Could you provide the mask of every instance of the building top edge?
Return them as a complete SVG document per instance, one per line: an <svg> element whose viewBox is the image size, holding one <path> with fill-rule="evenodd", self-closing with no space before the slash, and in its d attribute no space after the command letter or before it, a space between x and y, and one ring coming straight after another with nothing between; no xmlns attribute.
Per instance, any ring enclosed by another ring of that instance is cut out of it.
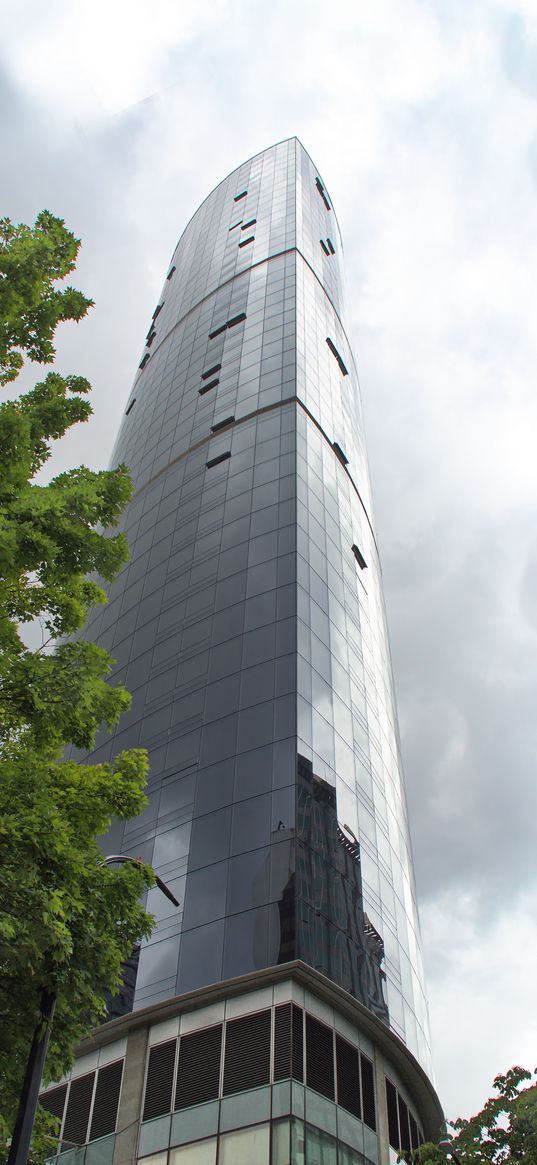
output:
<svg viewBox="0 0 537 1165"><path fill-rule="evenodd" d="M287 143L295 142L310 161L316 171L326 190L331 203L332 201L325 183L311 155L297 135L290 135L255 153L241 162L225 175L210 191L192 213L176 243L172 253L172 259L185 234L196 216L203 207L224 184L246 165L254 161L261 156L270 152ZM332 204L332 209L340 237L341 233L338 218Z"/></svg>

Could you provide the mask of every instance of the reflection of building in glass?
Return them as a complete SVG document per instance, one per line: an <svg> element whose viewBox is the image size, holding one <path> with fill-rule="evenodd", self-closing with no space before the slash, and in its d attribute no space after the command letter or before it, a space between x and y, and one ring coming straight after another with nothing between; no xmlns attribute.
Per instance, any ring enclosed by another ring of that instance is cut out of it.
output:
<svg viewBox="0 0 537 1165"><path fill-rule="evenodd" d="M133 693L133 706L112 737L99 739L92 758L105 761L122 747L147 746L151 762L148 807L138 820L112 826L106 850L144 857L168 883L183 906L178 912L155 890L147 897L158 926L130 966L124 995L80 1059L69 1089L48 1098L65 1112L64 1138L81 1144L100 1136L98 1162L146 1159L148 1165L257 1162L386 1161L389 1150L435 1133L440 1111L427 1078L429 1047L419 936L379 563L372 521L357 373L346 333L339 229L327 190L301 143L291 138L252 158L218 185L193 216L176 248L155 309L113 458L130 466L136 492L123 520L133 558L110 590L108 607L93 614L89 633L117 659L116 674ZM124 1062L123 1085L105 1120L100 1117L109 1066Z"/></svg>
<svg viewBox="0 0 537 1165"><path fill-rule="evenodd" d="M385 974L381 969L384 952L384 943L364 912L360 860L360 846L337 821L335 788L326 781L313 775L311 763L299 756L297 788L297 956L345 988L387 1024L389 1018L383 987Z"/></svg>

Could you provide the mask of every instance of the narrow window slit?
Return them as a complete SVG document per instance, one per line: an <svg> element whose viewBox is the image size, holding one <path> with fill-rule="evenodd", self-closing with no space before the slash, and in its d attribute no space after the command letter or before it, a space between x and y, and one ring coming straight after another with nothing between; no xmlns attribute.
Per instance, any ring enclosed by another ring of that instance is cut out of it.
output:
<svg viewBox="0 0 537 1165"><path fill-rule="evenodd" d="M205 394L214 388L219 384L219 378L216 378L200 387L198 391L200 396Z"/></svg>
<svg viewBox="0 0 537 1165"><path fill-rule="evenodd" d="M215 338L224 332L225 332L228 326L227 322L215 329L209 333L209 339Z"/></svg>
<svg viewBox="0 0 537 1165"><path fill-rule="evenodd" d="M131 402L129 404L126 410L125 415L128 416L132 410L136 402L136 398L133 398Z"/></svg>
<svg viewBox="0 0 537 1165"><path fill-rule="evenodd" d="M204 381L216 373L221 370L221 363L219 363L213 366L208 370L201 374L201 379Z"/></svg>
<svg viewBox="0 0 537 1165"><path fill-rule="evenodd" d="M248 192L247 190L243 190L241 193L237 194L234 198L234 202L238 202L246 196Z"/></svg>
<svg viewBox="0 0 537 1165"><path fill-rule="evenodd" d="M339 443L333 441L333 449L341 463L345 466L348 464L348 459L345 454Z"/></svg>
<svg viewBox="0 0 537 1165"><path fill-rule="evenodd" d="M243 321L246 319L246 313L244 312L232 318L209 333L209 339L215 338L230 328Z"/></svg>
<svg viewBox="0 0 537 1165"><path fill-rule="evenodd" d="M152 319L155 320L164 306L164 300L163 302L158 304L152 316Z"/></svg>
<svg viewBox="0 0 537 1165"><path fill-rule="evenodd" d="M251 236L247 238L238 243L239 248L245 247L248 244L253 242L254 240L254 236Z"/></svg>
<svg viewBox="0 0 537 1165"><path fill-rule="evenodd" d="M143 357L139 365L139 369L144 369L146 365L150 358L150 353L146 352Z"/></svg>
<svg viewBox="0 0 537 1165"><path fill-rule="evenodd" d="M348 375L348 370L340 354L334 344L332 340L328 337L326 337L326 342L330 350L334 356L337 361L341 371L344 376Z"/></svg>
<svg viewBox="0 0 537 1165"><path fill-rule="evenodd" d="M331 207L328 199L323 185L318 176L316 179L316 186L320 195L328 211Z"/></svg>
<svg viewBox="0 0 537 1165"><path fill-rule="evenodd" d="M243 225L241 227L242 232L243 231L256 224L257 221L255 217Z"/></svg>
<svg viewBox="0 0 537 1165"><path fill-rule="evenodd" d="M206 462L206 467L211 468L228 459L231 458L231 451L226 452L221 454L214 458L213 458Z"/></svg>
<svg viewBox="0 0 537 1165"><path fill-rule="evenodd" d="M168 281L171 279L174 274L176 270L176 265L172 266L166 277Z"/></svg>
<svg viewBox="0 0 537 1165"><path fill-rule="evenodd" d="M321 238L320 243L321 247L326 256L329 256L330 253L324 241Z"/></svg>
<svg viewBox="0 0 537 1165"><path fill-rule="evenodd" d="M332 255L335 254L335 249L330 238L328 236L327 238L327 244L330 251Z"/></svg>
<svg viewBox="0 0 537 1165"><path fill-rule="evenodd" d="M238 220L237 222L232 225L229 229L229 233L230 232L234 230L242 224L243 220Z"/></svg>
<svg viewBox="0 0 537 1165"><path fill-rule="evenodd" d="M211 426L211 432L215 433L219 431L223 428L235 422L235 416L233 415L227 417L216 423Z"/></svg>
<svg viewBox="0 0 537 1165"><path fill-rule="evenodd" d="M361 570L367 568L367 564L361 552L356 544L352 544L352 551L359 566Z"/></svg>

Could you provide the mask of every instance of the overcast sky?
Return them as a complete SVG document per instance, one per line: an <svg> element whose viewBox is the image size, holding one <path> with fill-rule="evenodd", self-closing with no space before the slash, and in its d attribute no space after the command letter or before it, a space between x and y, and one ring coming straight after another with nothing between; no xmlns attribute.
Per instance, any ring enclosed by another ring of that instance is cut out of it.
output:
<svg viewBox="0 0 537 1165"><path fill-rule="evenodd" d="M437 1086L448 1116L469 1115L489 1093L492 1077L517 1061L532 1069L537 1061L537 844L537 522L537 338L537 0L236 0L23 0L3 7L0 51L1 213L28 222L46 205L84 239L76 281L97 303L87 322L64 326L57 366L92 379L95 418L59 446L54 468L106 465L170 255L187 220L213 186L244 159L295 133L314 158L334 201L343 234L352 338L361 379L401 725L428 980Z"/></svg>

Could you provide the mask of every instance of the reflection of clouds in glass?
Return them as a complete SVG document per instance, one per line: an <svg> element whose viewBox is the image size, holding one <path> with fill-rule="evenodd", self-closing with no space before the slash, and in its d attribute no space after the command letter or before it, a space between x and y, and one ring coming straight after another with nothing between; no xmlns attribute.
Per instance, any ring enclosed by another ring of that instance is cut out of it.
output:
<svg viewBox="0 0 537 1165"><path fill-rule="evenodd" d="M156 835L153 856L153 865L157 870L173 861L178 860L187 856L189 847L191 828L191 821L178 826Z"/></svg>
<svg viewBox="0 0 537 1165"><path fill-rule="evenodd" d="M150 984L156 984L162 980L170 978L176 975L178 957L179 953L180 937L176 937L143 945L141 949L136 984L137 990Z"/></svg>

